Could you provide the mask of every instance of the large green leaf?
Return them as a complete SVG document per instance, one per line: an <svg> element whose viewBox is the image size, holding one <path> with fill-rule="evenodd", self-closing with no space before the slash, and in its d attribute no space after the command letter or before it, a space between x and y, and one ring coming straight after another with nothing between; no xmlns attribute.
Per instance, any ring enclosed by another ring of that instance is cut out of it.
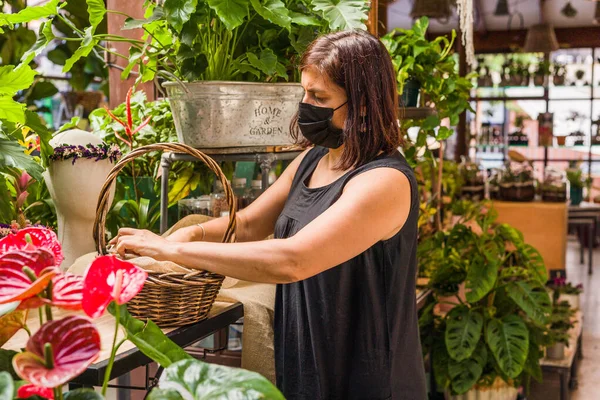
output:
<svg viewBox="0 0 600 400"><path fill-rule="evenodd" d="M64 400L103 400L104 398L100 393L96 392L92 389L87 389L78 389L70 391L64 394Z"/></svg>
<svg viewBox="0 0 600 400"><path fill-rule="evenodd" d="M142 28L145 24L153 22L163 18L164 16L164 9L159 6L155 6L152 13L148 18L144 19L139 19L127 18L121 30L127 30L131 29Z"/></svg>
<svg viewBox="0 0 600 400"><path fill-rule="evenodd" d="M536 380L536 381L541 383L543 379L543 375L540 364L540 360L543 356L543 352L539 348L538 346L531 342L529 348L529 353L524 367L524 371L530 376Z"/></svg>
<svg viewBox="0 0 600 400"><path fill-rule="evenodd" d="M179 392L181 398L190 400L229 399L249 400L254 399L266 399L275 400L284 398L277 388L265 378L257 373L241 369L206 363L195 359L187 359L175 363L164 370L159 382L160 391L153 391L149 396L148 400L169 399L175 399L173 391ZM171 392L165 396L165 391Z"/></svg>
<svg viewBox="0 0 600 400"><path fill-rule="evenodd" d="M22 64L16 68L11 65L0 66L0 95L6 95L13 96L20 90L29 88L33 83L37 72L27 65Z"/></svg>
<svg viewBox="0 0 600 400"><path fill-rule="evenodd" d="M42 181L42 176L43 168L37 163L36 163L32 157L25 154L22 147L16 143L5 139L0 138L0 170L4 167L14 167L25 170L34 178L39 181ZM0 115L2 115L2 99L0 96Z"/></svg>
<svg viewBox="0 0 600 400"><path fill-rule="evenodd" d="M11 400L14 398L15 392L14 382L10 374L6 372L0 372L0 400Z"/></svg>
<svg viewBox="0 0 600 400"><path fill-rule="evenodd" d="M493 288L498 276L499 261L482 257L475 257L470 260L467 270L467 276L465 284L466 294L466 300L472 304L484 298Z"/></svg>
<svg viewBox="0 0 600 400"><path fill-rule="evenodd" d="M368 9L365 6L365 2L360 0L313 0L312 4L315 11L321 11L325 20L329 23L329 26L332 31L342 30L363 29L367 29L364 23L367 19L367 13Z"/></svg>
<svg viewBox="0 0 600 400"><path fill-rule="evenodd" d="M217 14L222 22L223 22L229 31L241 25L248 14L249 0L207 0L209 5Z"/></svg>
<svg viewBox="0 0 600 400"><path fill-rule="evenodd" d="M486 341L502 372L510 378L516 378L522 371L528 355L529 347L529 333L527 328L522 319L517 315L508 315L501 319L493 319L489 321L486 331Z"/></svg>
<svg viewBox="0 0 600 400"><path fill-rule="evenodd" d="M450 384L448 368L450 358L447 351L446 346L443 340L433 340L433 346L431 356L433 359L433 370L436 383L438 389L443 391Z"/></svg>
<svg viewBox="0 0 600 400"><path fill-rule="evenodd" d="M34 58L40 54L55 37L55 36L52 30L52 20L47 20L40 27L37 40L31 48L22 55L21 62L24 64L29 64Z"/></svg>
<svg viewBox="0 0 600 400"><path fill-rule="evenodd" d="M191 357L180 347L168 338L156 324L150 320L145 323L132 317L123 305L120 309L120 316L119 320L126 333L127 339L131 341L139 350L165 368L178 361L187 359ZM115 306L113 301L109 307L109 312L115 316Z"/></svg>
<svg viewBox="0 0 600 400"><path fill-rule="evenodd" d="M291 26L291 18L289 15L289 11L281 0L250 0L251 3L256 12L265 19L279 26L290 30Z"/></svg>
<svg viewBox="0 0 600 400"><path fill-rule="evenodd" d="M0 371L9 373L14 379L19 379L19 378L15 371L13 367L12 360L18 353L12 350L0 349Z"/></svg>
<svg viewBox="0 0 600 400"><path fill-rule="evenodd" d="M187 168L181 173L170 190L168 194L168 204L171 205L176 203L180 200L188 196L190 192L196 188L199 184L200 178L199 174L194 174L193 169L191 168Z"/></svg>
<svg viewBox="0 0 600 400"><path fill-rule="evenodd" d="M546 290L536 282L529 282L521 280L518 281L510 282L507 287L506 291L508 295L531 319L540 324L543 324L547 322L551 309L551 301Z"/></svg>
<svg viewBox="0 0 600 400"><path fill-rule="evenodd" d="M315 37L314 28L307 26L299 26L301 27L292 26L292 31L289 35L290 43L294 49L298 54L303 54L309 44L313 41Z"/></svg>
<svg viewBox="0 0 600 400"><path fill-rule="evenodd" d="M486 346L484 342L480 342L471 357L460 362L450 359L448 366L448 370L451 380L452 390L458 394L464 394L475 385L479 379L487 362L487 358L488 356Z"/></svg>
<svg viewBox="0 0 600 400"><path fill-rule="evenodd" d="M252 66L267 75L274 75L277 70L277 57L271 49L265 49L261 51L259 56L253 53L248 52L247 55L248 60Z"/></svg>
<svg viewBox="0 0 600 400"><path fill-rule="evenodd" d="M73 54L70 58L66 60L65 64L62 71L65 72L69 72L75 63L83 57L87 57L94 47L98 42L98 39L93 37L93 27L89 25L84 31L84 37L80 46Z"/></svg>
<svg viewBox="0 0 600 400"><path fill-rule="evenodd" d="M96 28L102 21L107 11L103 0L87 0L87 9L89 16L89 21L93 32Z"/></svg>
<svg viewBox="0 0 600 400"><path fill-rule="evenodd" d="M290 11L289 15L292 20L292 23L301 26L321 26L321 21L317 17L310 15L306 15L298 12Z"/></svg>
<svg viewBox="0 0 600 400"><path fill-rule="evenodd" d="M198 0L165 0L163 7L164 7L164 13L166 17L168 23L178 32L180 32L184 24L190 19L191 15L195 12Z"/></svg>
<svg viewBox="0 0 600 400"><path fill-rule="evenodd" d="M7 95L1 96L0 94L0 120L6 120L15 123L25 123L25 105L14 100L13 100L12 96ZM1 159L0 164L1 166Z"/></svg>
<svg viewBox="0 0 600 400"><path fill-rule="evenodd" d="M548 274L544 260L539 251L529 244L524 244L521 250L526 256L528 259L526 265L527 268L534 271L537 277L540 284L545 285L548 279Z"/></svg>
<svg viewBox="0 0 600 400"><path fill-rule="evenodd" d="M24 23L55 15L56 15L58 3L62 0L52 0L41 6L29 6L14 14L0 14L0 26Z"/></svg>
<svg viewBox="0 0 600 400"><path fill-rule="evenodd" d="M465 305L460 305L453 308L448 315L446 320L445 341L448 352L451 358L457 361L461 361L470 357L477 346L480 339L483 325L483 317L478 311L474 311Z"/></svg>

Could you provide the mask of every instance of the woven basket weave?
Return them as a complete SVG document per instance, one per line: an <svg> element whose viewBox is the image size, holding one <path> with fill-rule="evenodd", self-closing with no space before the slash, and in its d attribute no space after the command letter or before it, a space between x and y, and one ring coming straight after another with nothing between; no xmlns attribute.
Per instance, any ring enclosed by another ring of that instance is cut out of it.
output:
<svg viewBox="0 0 600 400"><path fill-rule="evenodd" d="M201 270L194 270L189 273L174 272L164 273L153 271L148 271L148 278L141 292L127 304L128 310L133 316L144 319L149 318L161 327L172 327L185 325L197 322L206 318L220 289L224 276ZM177 143L158 143L137 148L123 157L112 169L107 177L98 199L97 212L93 233L97 249L100 254L107 254L105 230L106 215L110 206L109 201L110 187L120 171L124 168L126 164L144 154L155 151L165 151L189 154L204 162L217 176L223 185L227 202L229 206L229 222L222 241L223 243L235 241L236 217L235 197L227 179L216 162L211 158L199 151L186 145Z"/></svg>

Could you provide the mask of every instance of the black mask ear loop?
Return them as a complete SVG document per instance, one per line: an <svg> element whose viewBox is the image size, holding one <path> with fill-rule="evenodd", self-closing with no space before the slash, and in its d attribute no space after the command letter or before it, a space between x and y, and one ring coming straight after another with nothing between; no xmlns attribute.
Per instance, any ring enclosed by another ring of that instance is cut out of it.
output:
<svg viewBox="0 0 600 400"><path fill-rule="evenodd" d="M348 100L336 108L335 107L334 112L336 111L348 103Z"/></svg>

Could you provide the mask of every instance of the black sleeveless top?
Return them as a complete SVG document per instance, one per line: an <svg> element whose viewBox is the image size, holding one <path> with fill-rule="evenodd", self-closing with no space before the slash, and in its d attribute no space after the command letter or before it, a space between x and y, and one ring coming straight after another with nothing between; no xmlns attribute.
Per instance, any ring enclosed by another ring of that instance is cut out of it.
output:
<svg viewBox="0 0 600 400"><path fill-rule="evenodd" d="M399 151L389 156L383 155L364 165L348 172L333 183L319 188L308 188L307 184L319 161L329 150L317 147L308 152L297 170L286 204L275 225L275 238L291 237L330 207L341 195L346 184L354 177L371 169L385 167L397 169L405 174L409 180L411 189L411 206L408 218L402 229L390 239L378 242L361 254L335 267L300 282L277 285L274 322L275 340L275 358L277 385L287 399L327 400L332 399L387 399L422 400L426 398L425 376L418 329L416 302L416 268L417 223L419 207L417 184L413 171Z"/></svg>

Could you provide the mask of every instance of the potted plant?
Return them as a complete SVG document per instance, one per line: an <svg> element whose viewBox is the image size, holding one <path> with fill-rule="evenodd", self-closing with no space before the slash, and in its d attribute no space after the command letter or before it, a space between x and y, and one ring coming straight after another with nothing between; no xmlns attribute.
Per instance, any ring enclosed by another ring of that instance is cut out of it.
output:
<svg viewBox="0 0 600 400"><path fill-rule="evenodd" d="M543 86L546 80L546 77L550 75L550 63L549 61L541 60L538 64L533 77L533 81L535 86Z"/></svg>
<svg viewBox="0 0 600 400"><path fill-rule="evenodd" d="M595 127L596 131L594 135L592 136L591 140L591 144L594 146L600 145L600 117L598 117L598 118L592 121L592 127Z"/></svg>
<svg viewBox="0 0 600 400"><path fill-rule="evenodd" d="M577 111L571 111L571 115L567 119L567 120L575 123L579 123L577 130L568 135L569 138L572 138L572 142L571 142L573 146L583 146L585 142L585 135L583 131L583 124L586 119L585 115Z"/></svg>
<svg viewBox="0 0 600 400"><path fill-rule="evenodd" d="M529 141L527 135L523 131L524 125L524 121L529 119L527 116L520 114L515 117L515 127L518 129L508 136L509 145L514 146L528 146Z"/></svg>
<svg viewBox="0 0 600 400"><path fill-rule="evenodd" d="M546 357L550 359L559 360L564 359L565 355L565 347L569 347L569 330L574 327L571 319L574 314L574 310L572 310L567 302L561 302L553 305L552 312L550 316L550 324L546 339Z"/></svg>
<svg viewBox="0 0 600 400"><path fill-rule="evenodd" d="M547 285L552 295L554 303L567 302L572 309L577 310L580 308L580 295L583 291L583 284L574 285L570 282L567 282L565 278L559 275L558 275Z"/></svg>
<svg viewBox="0 0 600 400"><path fill-rule="evenodd" d="M419 320L421 339L425 353L430 351L437 389L456 399L470 398L516 400L518 386L530 377L541 380L539 361L551 309L551 301L543 286L548 278L540 253L524 242L521 233L505 224L496 224L494 210L485 210L481 204L476 206L473 219L465 219L446 230L439 231L421 240L418 249L419 271L429 271L429 286L434 292L433 302L423 310ZM452 298L453 308L446 314L435 312L442 299ZM461 286L465 288L464 295L459 294Z"/></svg>
<svg viewBox="0 0 600 400"><path fill-rule="evenodd" d="M464 162L460 164L459 169L461 176L462 185L460 195L461 199L465 199L475 201L480 201L484 199L485 195L485 185L482 172L477 164L470 162Z"/></svg>
<svg viewBox="0 0 600 400"><path fill-rule="evenodd" d="M575 74L577 81L582 81L585 75L585 70L580 69L576 71Z"/></svg>
<svg viewBox="0 0 600 400"><path fill-rule="evenodd" d="M544 180L541 186L542 201L555 202L566 202L567 198L567 187L565 178L563 173L559 171L552 169L548 168L546 171Z"/></svg>
<svg viewBox="0 0 600 400"><path fill-rule="evenodd" d="M401 104L405 107L414 107L418 106L419 89L426 89L427 84L432 78L445 72L442 68L451 62L451 52L456 34L453 30L451 40L441 35L431 42L425 38L429 23L428 17L423 17L416 21L411 29L396 29L382 37L382 41L390 53L397 76L398 92L401 98Z"/></svg>
<svg viewBox="0 0 600 400"><path fill-rule="evenodd" d="M562 64L557 63L553 64L553 82L554 86L564 86L565 84L565 78L566 70L564 65Z"/></svg>
<svg viewBox="0 0 600 400"><path fill-rule="evenodd" d="M499 182L501 179L501 172L498 168L491 171L491 177L488 182L488 188L489 198L492 200L501 200Z"/></svg>
<svg viewBox="0 0 600 400"><path fill-rule="evenodd" d="M533 201L535 197L535 191L532 166L527 162L519 163L513 162L513 163L508 162L505 167L500 184L500 193L503 200L508 201Z"/></svg>
<svg viewBox="0 0 600 400"><path fill-rule="evenodd" d="M303 91L298 83L299 74L295 66L298 56L317 35L333 31L363 27L367 18L368 2L345 0L340 3L333 3L329 0L320 0L307 4L300 2L283 3L279 1L264 3L256 1L244 2L233 8L230 3L203 1L190 3L173 0L158 3L148 2L146 10L147 19L137 20L127 17L123 29L143 28L145 33L141 41L114 35L96 34L95 29L108 11L101 2L90 8L90 25L84 30L72 28L82 43L65 65L64 72L71 68L73 63L95 51L106 52L105 42L116 41L127 42L131 47L128 55L114 53L108 49L111 55L126 58L129 62L122 75L125 79L137 66L139 82L146 82L158 77L171 81L164 84L169 96L176 127L181 141L193 147L240 147L290 144L289 122L295 113ZM55 10L56 18L66 21L61 8Z"/></svg>
<svg viewBox="0 0 600 400"><path fill-rule="evenodd" d="M574 167L566 170L567 181L568 180L570 184L570 199L571 205L575 206L580 204L583 200L583 188L592 181L588 176L587 180L583 175L583 171L578 167Z"/></svg>

